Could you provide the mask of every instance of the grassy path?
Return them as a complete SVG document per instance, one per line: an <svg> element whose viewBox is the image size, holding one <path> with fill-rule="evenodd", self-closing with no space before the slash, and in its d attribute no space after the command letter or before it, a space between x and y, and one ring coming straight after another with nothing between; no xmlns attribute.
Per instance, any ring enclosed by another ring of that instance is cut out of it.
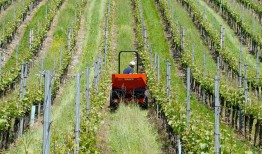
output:
<svg viewBox="0 0 262 154"><path fill-rule="evenodd" d="M164 30L160 18L153 0L148 1L146 0L142 0L143 7L145 20L149 36L149 38L153 45L153 51L155 51L163 58L173 59L172 58L168 48L168 44L164 35ZM197 99L192 94L191 99L191 118L193 123L197 123L199 124L194 126L199 127L205 127L207 131L212 132L212 127L214 120L214 113L210 110L204 105L197 101ZM243 153L246 151L253 150L249 145L239 139L232 129L221 123L221 132L223 132L221 135L224 137L222 142L228 145L232 144L234 147L233 151ZM171 67L172 75L172 89L174 89L177 96L178 101L181 103L186 104L186 90L183 81L179 78L178 74L180 74L177 68L176 64L172 63L172 69ZM165 76L164 66L165 68L165 63L162 62L161 67L161 76ZM190 144L192 145L196 144L193 139ZM203 118L199 121L200 120L195 118L199 116ZM233 143L230 138L233 138ZM212 139L208 142L213 142ZM200 147L197 144L196 147Z"/></svg>
<svg viewBox="0 0 262 154"><path fill-rule="evenodd" d="M74 126L75 114L73 111L75 110L75 91L76 87L74 77L73 79L68 80L66 84L62 86L63 92L56 99L53 106L51 118L53 120L51 133L52 139L51 143L52 149L51 149L54 153L54 149L62 153L66 153L66 150L73 148L73 141L66 137L72 136L74 132L73 130ZM91 64L94 58L97 53L99 46L101 42L101 38L102 32L101 26L103 25L103 20L106 0L100 0L98 1L89 1L86 8L84 14L85 20L83 31L81 32L85 33L84 40L76 40L79 41L83 41L83 48L82 53L78 53L77 57L78 60L75 61L74 67L70 67L69 74L75 74L79 71L83 70L87 65L87 63ZM25 135L18 141L18 145L9 152L12 153L20 153L26 149L24 142L30 142L27 148L32 153L41 153L42 133L42 126L41 124ZM86 56L88 55L94 55L92 56ZM91 42L95 42L94 44Z"/></svg>
<svg viewBox="0 0 262 154"><path fill-rule="evenodd" d="M161 153L161 144L157 140L157 132L149 122L147 116L149 111L143 111L137 106L130 105L126 106L121 104L114 114L112 112L108 118L109 127L108 136L108 146L110 153L131 153L129 154L138 153ZM125 50L134 49L135 35L133 29L133 19L130 1L115 0L116 6L116 17L117 37L116 35L117 43L117 52L121 50ZM121 65L127 66L132 59L131 55L123 55Z"/></svg>
<svg viewBox="0 0 262 154"><path fill-rule="evenodd" d="M138 106L121 104L115 113L110 115L110 123L109 146L112 153L119 154L123 153L130 154L138 153L149 154L161 154L161 146L157 140L157 133L149 122L147 117L148 113L146 110L142 111Z"/></svg>

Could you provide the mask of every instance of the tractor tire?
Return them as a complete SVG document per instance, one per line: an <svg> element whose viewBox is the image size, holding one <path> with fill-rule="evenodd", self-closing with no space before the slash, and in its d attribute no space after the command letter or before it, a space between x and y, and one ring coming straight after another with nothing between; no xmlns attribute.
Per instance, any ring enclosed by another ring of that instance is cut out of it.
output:
<svg viewBox="0 0 262 154"><path fill-rule="evenodd" d="M115 105L114 101L113 103L112 95L112 91L110 94L110 106L112 109Z"/></svg>
<svg viewBox="0 0 262 154"><path fill-rule="evenodd" d="M148 98L149 97L145 96L145 101L139 105L141 106L140 107L144 109L148 109Z"/></svg>

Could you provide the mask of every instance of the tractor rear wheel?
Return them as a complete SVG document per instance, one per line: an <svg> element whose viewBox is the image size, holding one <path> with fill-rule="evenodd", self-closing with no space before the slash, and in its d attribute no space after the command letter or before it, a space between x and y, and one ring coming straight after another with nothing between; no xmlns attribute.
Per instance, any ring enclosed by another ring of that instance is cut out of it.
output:
<svg viewBox="0 0 262 154"><path fill-rule="evenodd" d="M148 97L146 96L145 95L144 102L139 105L144 109L148 109Z"/></svg>
<svg viewBox="0 0 262 154"><path fill-rule="evenodd" d="M110 96L110 107L113 108L115 103L113 102L112 93L111 91Z"/></svg>
<svg viewBox="0 0 262 154"><path fill-rule="evenodd" d="M118 103L114 101L116 99L112 97L115 97L113 96L113 92L111 92L110 95L110 106L109 107L114 110L118 107Z"/></svg>

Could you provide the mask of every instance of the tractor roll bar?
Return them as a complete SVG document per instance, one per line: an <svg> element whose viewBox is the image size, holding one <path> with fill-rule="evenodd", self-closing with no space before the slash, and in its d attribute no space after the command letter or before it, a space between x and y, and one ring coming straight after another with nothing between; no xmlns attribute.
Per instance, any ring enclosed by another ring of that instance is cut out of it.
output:
<svg viewBox="0 0 262 154"><path fill-rule="evenodd" d="M137 68L137 74L138 72L138 62L139 56L137 50L122 50L121 52L120 50L118 57L119 55L118 65L118 69L119 71L118 71L120 75L120 64L121 53L126 52L134 52L135 53L137 58L136 57L137 61L137 64L136 62Z"/></svg>

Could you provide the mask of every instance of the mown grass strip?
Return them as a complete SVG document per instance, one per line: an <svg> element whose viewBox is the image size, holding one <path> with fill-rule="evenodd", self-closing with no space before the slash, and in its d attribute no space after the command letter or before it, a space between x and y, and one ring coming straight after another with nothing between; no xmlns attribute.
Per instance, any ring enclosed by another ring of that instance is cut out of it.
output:
<svg viewBox="0 0 262 154"><path fill-rule="evenodd" d="M126 6L124 6L129 4L129 3L125 1L119 1L117 0L116 3L117 3L116 10L117 13L116 24L118 26L117 33L117 52L121 51L122 50L134 50L134 43L135 37L134 33L132 29L132 23L133 25L132 18L132 13L130 9ZM137 61L134 58L133 53L123 53L121 57L120 66L120 73L122 73L123 69L124 69L129 66L129 62L133 61ZM115 71L117 74L118 68L118 67L116 67ZM126 8L126 10L121 8L122 7ZM128 14L126 13L128 10ZM136 71L136 70L137 69L133 70Z"/></svg>
<svg viewBox="0 0 262 154"><path fill-rule="evenodd" d="M109 143L109 147L112 153L120 154L124 153L128 153L132 154L134 153L161 154L161 146L156 139L157 139L157 133L156 131L149 122L147 117L148 111L141 111L141 108L139 106L131 105L120 104L120 105L116 112L110 115L110 122Z"/></svg>

